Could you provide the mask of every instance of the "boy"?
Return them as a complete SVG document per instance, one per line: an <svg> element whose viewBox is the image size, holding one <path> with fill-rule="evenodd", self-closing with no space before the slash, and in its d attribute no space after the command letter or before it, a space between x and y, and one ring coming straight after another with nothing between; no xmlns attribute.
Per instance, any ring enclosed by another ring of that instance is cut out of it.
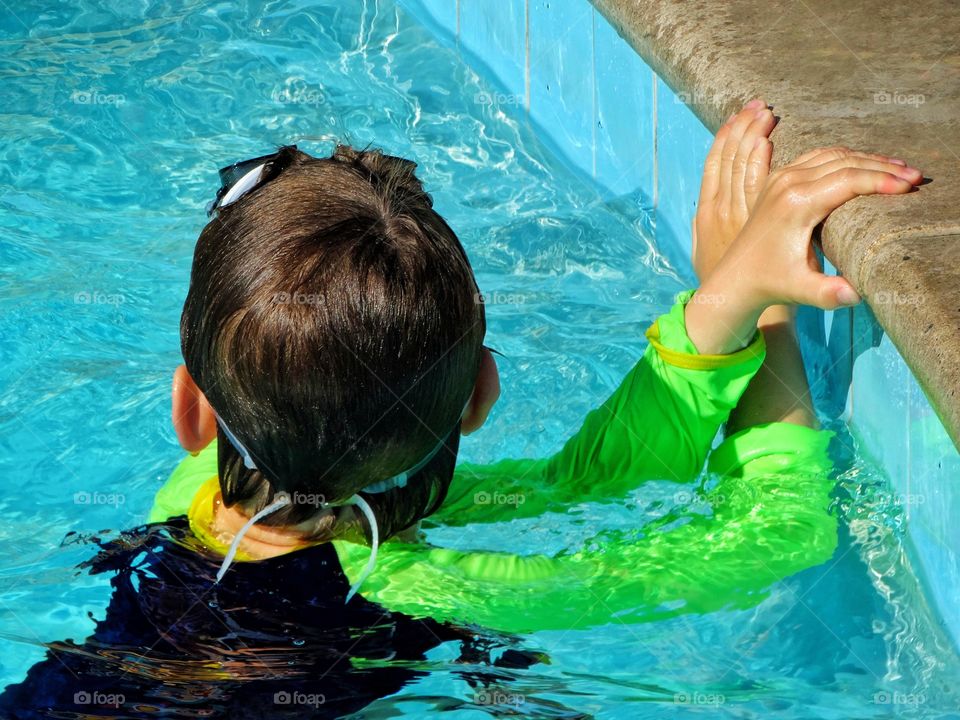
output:
<svg viewBox="0 0 960 720"><path fill-rule="evenodd" d="M353 539L391 536L427 516L445 526L535 515L578 502L619 498L648 478L688 482L700 472L715 433L733 411L728 441L718 452L712 469L729 478L770 470L805 470L809 483L797 482L796 512L823 512L826 433L803 432L816 425L791 324L793 303L832 308L860 301L845 279L820 274L810 242L812 230L834 207L859 194L905 192L920 180L920 172L890 158L835 149L814 151L768 177L773 114L757 100L723 127L708 159L696 229L695 263L703 283L652 327L648 351L614 394L554 458L453 468L459 434L480 428L499 392L495 361L482 345L484 316L469 266L454 234L432 210L406 162L342 149L328 161L305 160L274 178L258 176L259 185L201 234L182 327L185 363L174 380L174 422L182 445L191 452L207 451L206 461L187 461L159 498L152 519L188 514L193 530L230 562L231 541L254 560L272 557L330 539L356 586L365 579L364 552ZM727 586L748 594L771 583L771 569L787 574L833 549L832 523L811 520L823 532L782 538L813 552L792 566L781 555L733 564L725 586L674 586L671 578L637 577L635 565L655 556L652 537L594 555L586 551L562 558L516 557L405 543L383 545L380 571L364 585L367 597L404 612L519 631L602 621L612 612L645 613L645 597L725 603ZM697 521L670 535L669 554L684 551L718 564L701 542L742 494L729 479L731 502L716 510L711 527ZM280 311L256 311L256 320L233 319L261 298L277 292L309 304L285 309L275 326L257 330L261 317L272 323ZM210 324L247 326L260 344L246 356L237 341L212 342ZM519 508L472 502L495 493L527 499ZM572 588L581 588L579 607L595 606L576 619L557 610L569 607ZM336 217L302 215L299 191ZM752 384L765 348L758 324L776 341L764 370ZM243 288L244 296L223 301L222 287ZM276 240L271 244L256 233L267 224ZM304 269L291 278L283 275L292 263ZM356 178L362 189L340 200ZM284 216L283 226L271 225L270 212ZM292 342L300 357L276 349ZM358 509L367 506L374 522L363 521ZM216 467L210 446L219 433ZM301 251L301 241L318 243L310 252ZM322 199L316 195L324 184L334 189ZM617 587L594 583L604 576Z"/></svg>
<svg viewBox="0 0 960 720"><path fill-rule="evenodd" d="M148 527L98 557L94 570L119 569L108 617L82 647L64 644L0 699L1 707L76 710L76 692L122 699L113 715L131 716L130 704L202 708L218 716L243 717L286 712L282 700L299 693L318 702L296 710L333 717L398 688L413 675L400 664L371 666L368 680L344 668L357 658L416 659L438 641L464 638L442 619L518 631L645 619L676 612L749 604L772 580L828 558L835 544L835 521L827 513L827 433L818 432L791 324L793 303L833 308L860 300L846 280L823 276L812 259L811 231L830 211L858 194L908 192L922 176L895 159L840 150L816 150L768 176L773 115L756 100L721 128L707 162L695 230L695 266L703 281L648 330L649 348L615 393L553 458L454 468L460 435L480 428L500 392L496 364L483 342L484 312L467 258L450 227L434 212L408 161L340 147L330 159L313 159L291 148L234 168L217 197L215 217L199 237L181 329L185 365L174 376L173 415L179 442L191 453L160 492ZM726 421L728 437L710 458L710 469L723 477L713 517L693 515L679 528L628 539L605 536L605 546L552 558L461 551L408 542L378 542L414 530L421 517L449 525L534 515L578 502L617 499L647 479L691 480L701 471L715 433ZM472 502L480 493L521 493L529 500L515 509ZM743 541L764 539L736 555L717 533ZM773 526L786 507L794 512L795 523ZM507 662L523 666L530 658L508 655Z"/></svg>

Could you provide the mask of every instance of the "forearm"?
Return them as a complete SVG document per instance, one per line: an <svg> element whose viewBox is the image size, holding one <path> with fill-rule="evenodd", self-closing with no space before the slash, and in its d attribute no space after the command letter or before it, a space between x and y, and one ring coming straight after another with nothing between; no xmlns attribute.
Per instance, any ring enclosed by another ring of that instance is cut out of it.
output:
<svg viewBox="0 0 960 720"><path fill-rule="evenodd" d="M795 307L777 305L769 308L761 315L758 326L764 334L767 345L767 353L763 365L751 381L727 423L727 434L731 435L747 427L770 422L786 422L813 428L819 428L812 401L795 328Z"/></svg>
<svg viewBox="0 0 960 720"><path fill-rule="evenodd" d="M723 355L733 353L749 344L756 332L759 319L764 309L763 305L752 298L749 293L740 291L737 284L726 277L717 278L715 274L702 284L685 307L685 322L688 335L699 353L706 355Z"/></svg>
<svg viewBox="0 0 960 720"><path fill-rule="evenodd" d="M756 317L748 333L749 345L724 354L700 354L697 350L683 320L689 307L689 293L681 293L672 309L660 317L645 334L651 344L614 392L601 406L587 414L581 427L551 458L506 460L487 466L459 464L442 508L431 519L449 525L533 516L549 511L562 511L571 504L622 497L648 479L666 479L686 483L699 473L719 428L726 421L761 364L765 350L762 336L756 334Z"/></svg>

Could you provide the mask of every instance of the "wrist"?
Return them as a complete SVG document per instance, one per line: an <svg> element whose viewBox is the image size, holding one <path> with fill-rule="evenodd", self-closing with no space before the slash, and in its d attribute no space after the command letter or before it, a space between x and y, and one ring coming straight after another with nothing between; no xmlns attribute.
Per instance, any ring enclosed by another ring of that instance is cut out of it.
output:
<svg viewBox="0 0 960 720"><path fill-rule="evenodd" d="M713 273L694 294L714 301L724 312L717 317L732 325L750 325L755 328L759 319L773 304L758 287L751 277L745 273L721 271Z"/></svg>
<svg viewBox="0 0 960 720"><path fill-rule="evenodd" d="M779 304L767 307L762 313L758 321L758 327L762 329L767 327L778 326L785 326L794 328L796 320L796 306Z"/></svg>
<svg viewBox="0 0 960 720"><path fill-rule="evenodd" d="M767 305L748 289L741 289L736 282L717 281L714 276L701 286L690 299L685 309L685 320L688 336L700 354L730 354L748 345L756 334L758 322Z"/></svg>

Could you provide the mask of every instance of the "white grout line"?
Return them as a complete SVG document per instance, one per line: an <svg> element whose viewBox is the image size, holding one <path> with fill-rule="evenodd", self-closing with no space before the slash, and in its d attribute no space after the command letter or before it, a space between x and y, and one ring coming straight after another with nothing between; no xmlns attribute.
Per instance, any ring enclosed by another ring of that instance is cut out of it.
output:
<svg viewBox="0 0 960 720"><path fill-rule="evenodd" d="M525 0L525 37L524 41L525 47L524 77L525 85L525 109L528 115L530 111L531 97L531 73L530 60L531 56L530 33L530 0Z"/></svg>
<svg viewBox="0 0 960 720"><path fill-rule="evenodd" d="M591 59L592 67L591 71L592 91L592 121L591 125L592 147L592 176L594 181L598 181L597 172L597 130L599 121L598 100L598 85L596 55L596 20L597 12L596 8L592 8L591 15Z"/></svg>
<svg viewBox="0 0 960 720"><path fill-rule="evenodd" d="M905 520L908 524L911 522L912 510L912 474L911 419L913 384L908 380L906 384L905 423L905 452L906 492L907 501L904 503L905 507Z"/></svg>
<svg viewBox="0 0 960 720"><path fill-rule="evenodd" d="M652 180L653 186L652 191L654 218L656 223L657 212L659 201L659 168L658 159L659 155L658 148L658 78L655 72L651 71L653 84L652 103L652 122L653 136L652 140L653 154L653 174Z"/></svg>

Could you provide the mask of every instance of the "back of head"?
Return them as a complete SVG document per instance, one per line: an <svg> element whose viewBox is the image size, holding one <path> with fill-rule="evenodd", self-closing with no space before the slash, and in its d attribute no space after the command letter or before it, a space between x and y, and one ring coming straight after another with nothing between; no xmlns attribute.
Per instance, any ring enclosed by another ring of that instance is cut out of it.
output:
<svg viewBox="0 0 960 720"><path fill-rule="evenodd" d="M459 419L471 394L479 366L485 321L473 274L462 246L414 175L415 163L381 154L339 146L330 158L314 158L293 148L284 148L286 167L275 177L223 209L202 231L195 250L190 287L181 320L181 343L187 369L222 420L255 458L257 470L246 469L240 455L219 429L219 472L225 505L240 503L250 514L268 505L276 492L290 493L295 502L268 518L271 524L299 523L319 515L319 502L340 503L361 489L410 469L439 447L432 459L401 488L370 496L384 537L408 527L440 506L451 478L459 440Z"/></svg>

